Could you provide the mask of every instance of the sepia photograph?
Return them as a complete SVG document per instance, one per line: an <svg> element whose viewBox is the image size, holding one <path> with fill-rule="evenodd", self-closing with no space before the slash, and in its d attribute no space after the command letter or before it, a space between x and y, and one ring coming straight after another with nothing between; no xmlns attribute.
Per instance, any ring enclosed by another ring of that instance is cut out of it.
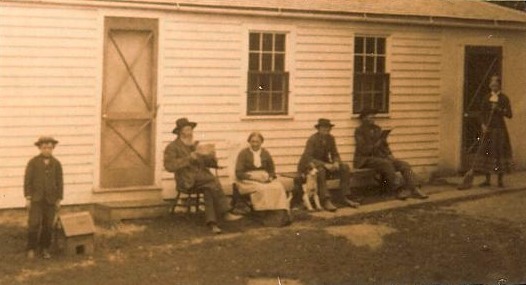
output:
<svg viewBox="0 0 526 285"><path fill-rule="evenodd" d="M0 0L0 161L0 284L105 285L151 284L214 285L494 284L499 285L526 284L526 185L526 86L526 1L465 0Z"/></svg>

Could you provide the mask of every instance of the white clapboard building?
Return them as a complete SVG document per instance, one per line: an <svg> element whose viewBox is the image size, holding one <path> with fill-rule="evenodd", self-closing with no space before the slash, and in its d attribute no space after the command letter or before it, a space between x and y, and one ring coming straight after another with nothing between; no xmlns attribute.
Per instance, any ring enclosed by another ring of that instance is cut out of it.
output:
<svg viewBox="0 0 526 285"><path fill-rule="evenodd" d="M243 144L251 131L260 130L266 138L264 145L273 155L279 172L294 171L307 139L315 130L313 126L321 116L337 124L333 131L343 159L350 162L354 151L354 130L358 123L356 114L365 106L380 109L378 124L393 129L390 142L395 155L410 162L423 177L437 170L458 171L470 161L463 152L476 137L476 99L486 92L488 75L502 75L503 90L512 100L514 116L508 123L518 169L526 167L526 145L521 141L526 135L526 14L481 1L445 0L267 0L263 1L243 0L1 0L0 8L0 208L21 207L24 203L22 188L25 164L38 151L33 144L40 135L51 135L60 141L54 153L63 164L65 183L65 204L87 204L106 201L162 198L174 195L174 177L162 168L163 149L174 137L172 130L176 119L183 116L197 122L196 135L200 141L215 144L221 164L228 164L231 150ZM230 170L219 172L226 185Z"/></svg>

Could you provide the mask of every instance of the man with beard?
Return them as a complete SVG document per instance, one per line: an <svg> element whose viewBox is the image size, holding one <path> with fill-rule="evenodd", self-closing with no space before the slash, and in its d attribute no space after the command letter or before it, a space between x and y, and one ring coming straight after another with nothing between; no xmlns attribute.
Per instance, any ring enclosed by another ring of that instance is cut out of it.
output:
<svg viewBox="0 0 526 285"><path fill-rule="evenodd" d="M222 232L218 225L217 215L221 215L225 221L232 221L241 218L241 216L234 215L230 212L231 206L223 192L221 185L217 178L207 169L217 167L217 162L214 151L208 146L204 145L199 145L193 138L193 130L198 123L191 122L186 118L181 118L176 121L176 126L172 132L177 135L177 139L171 142L166 148L164 152L164 166L167 171L174 173L177 190L185 193L192 189L196 189L204 193L205 211L205 215L206 223L214 233L218 234Z"/></svg>

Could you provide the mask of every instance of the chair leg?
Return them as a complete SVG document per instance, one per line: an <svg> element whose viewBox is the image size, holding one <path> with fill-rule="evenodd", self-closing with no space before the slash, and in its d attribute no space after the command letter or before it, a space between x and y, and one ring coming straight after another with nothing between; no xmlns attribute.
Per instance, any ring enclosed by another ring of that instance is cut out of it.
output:
<svg viewBox="0 0 526 285"><path fill-rule="evenodd" d="M194 194L191 193L187 194L186 204L187 212L188 213L192 212L191 211L192 201L193 197L191 196Z"/></svg>
<svg viewBox="0 0 526 285"><path fill-rule="evenodd" d="M174 201L170 208L170 212L171 214L175 214L175 211L179 201L181 193L178 191Z"/></svg>
<svg viewBox="0 0 526 285"><path fill-rule="evenodd" d="M197 213L201 210L199 209L201 198L201 193L197 192L196 194L195 203L195 212Z"/></svg>

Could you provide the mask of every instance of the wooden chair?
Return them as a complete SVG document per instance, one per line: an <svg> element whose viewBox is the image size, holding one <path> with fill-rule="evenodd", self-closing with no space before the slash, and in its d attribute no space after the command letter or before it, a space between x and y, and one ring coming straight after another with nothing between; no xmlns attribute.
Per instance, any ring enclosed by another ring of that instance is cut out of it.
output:
<svg viewBox="0 0 526 285"><path fill-rule="evenodd" d="M195 187L188 190L176 190L177 194L175 198L167 201L171 201L170 210L170 214L175 214L177 207L182 207L186 208L186 213L192 213L192 207L194 207L197 214L200 210L200 206L204 206L204 201L202 201L202 192Z"/></svg>
<svg viewBox="0 0 526 285"><path fill-rule="evenodd" d="M205 204L204 201L204 195L202 191L199 187L192 187L191 189L185 190L176 189L177 194L175 198L171 199L164 199L171 203L169 212L172 214L175 214L176 208L181 207L186 208L186 214L192 213L192 206L195 210L193 211L198 214L201 210L201 205L204 209ZM225 167L218 166L213 168L216 177L218 177L218 170Z"/></svg>

